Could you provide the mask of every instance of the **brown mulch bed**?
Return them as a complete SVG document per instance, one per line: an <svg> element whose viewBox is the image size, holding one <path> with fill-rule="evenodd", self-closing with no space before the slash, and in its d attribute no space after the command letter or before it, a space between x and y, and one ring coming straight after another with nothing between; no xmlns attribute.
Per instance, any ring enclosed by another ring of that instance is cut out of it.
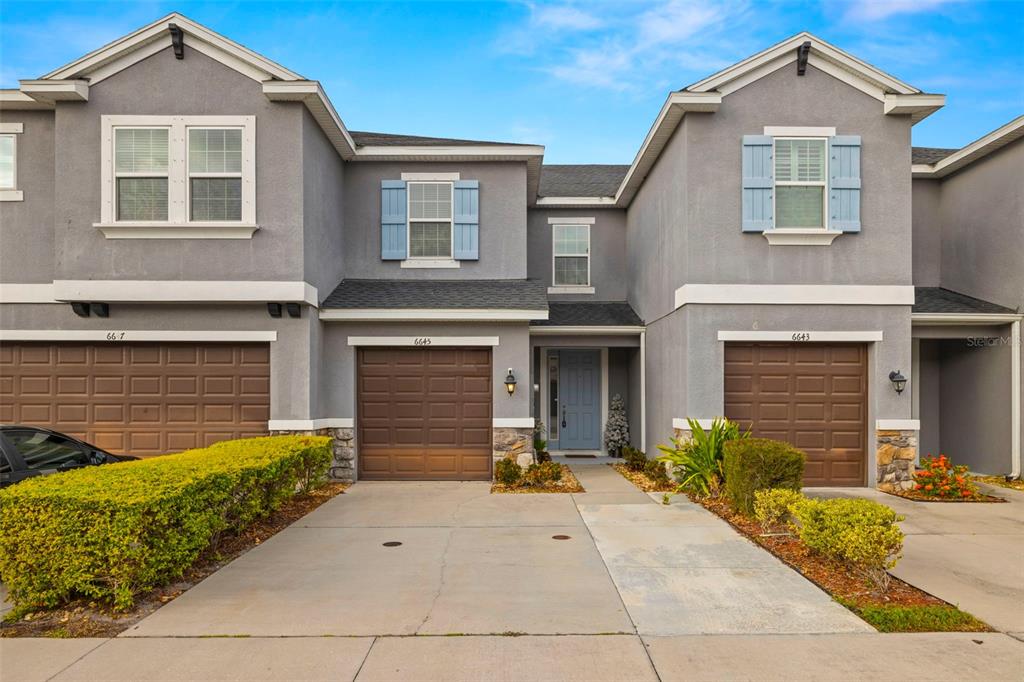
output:
<svg viewBox="0 0 1024 682"><path fill-rule="evenodd" d="M1002 476L977 476L972 479L978 482L1001 487L1020 491L1024 491L1024 480L1020 479L1007 480Z"/></svg>
<svg viewBox="0 0 1024 682"><path fill-rule="evenodd" d="M884 596L874 594L861 577L853 574L843 565L814 553L784 527L780 526L765 532L757 521L734 511L727 501L720 498L700 499L691 496L692 500L722 518L744 535L770 552L841 602L854 603L858 606L947 606L947 602L892 576L889 592Z"/></svg>
<svg viewBox="0 0 1024 682"><path fill-rule="evenodd" d="M558 481L549 482L541 486L520 485L514 486L509 486L496 482L492 484L491 493L504 494L534 494L557 493L581 493L585 491L568 466L561 464L562 476Z"/></svg>
<svg viewBox="0 0 1024 682"><path fill-rule="evenodd" d="M887 494L916 502L939 503L1003 503L1008 501L1002 498L980 493L976 497L966 498L943 498L928 496L924 494L913 490L899 491L883 491Z"/></svg>
<svg viewBox="0 0 1024 682"><path fill-rule="evenodd" d="M0 637L49 637L53 638L112 637L126 630L250 549L257 546L349 487L349 483L330 483L308 494L296 496L287 501L275 512L265 519L258 521L240 533L221 536L215 549L209 550L175 582L136 597L134 608L126 612L118 612L105 605L84 599L74 601L56 609L31 613L14 622L0 624Z"/></svg>
<svg viewBox="0 0 1024 682"><path fill-rule="evenodd" d="M677 485L670 481L666 482L657 482L648 477L644 472L638 472L629 469L625 463L617 462L608 464L644 492L675 492Z"/></svg>

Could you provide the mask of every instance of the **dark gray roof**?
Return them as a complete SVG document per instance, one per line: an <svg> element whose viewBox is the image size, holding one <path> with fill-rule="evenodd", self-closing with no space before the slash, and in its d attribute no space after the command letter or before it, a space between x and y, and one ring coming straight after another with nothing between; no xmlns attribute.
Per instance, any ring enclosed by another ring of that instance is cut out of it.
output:
<svg viewBox="0 0 1024 682"><path fill-rule="evenodd" d="M630 167L629 165L587 164L589 165L542 165L539 196L548 197L605 197L614 196L619 185Z"/></svg>
<svg viewBox="0 0 1024 682"><path fill-rule="evenodd" d="M341 282L323 303L322 308L349 309L355 308L426 309L492 309L547 310L546 285L539 280L367 280L349 279Z"/></svg>
<svg viewBox="0 0 1024 682"><path fill-rule="evenodd" d="M957 149L920 147L912 147L912 164L934 164L957 151Z"/></svg>
<svg viewBox="0 0 1024 682"><path fill-rule="evenodd" d="M532 323L539 326L642 326L643 322L629 304L625 302L553 302L548 304L549 310L549 320L536 321Z"/></svg>
<svg viewBox="0 0 1024 682"><path fill-rule="evenodd" d="M1011 314L1016 311L1003 306L939 287L915 287L915 303L912 309L913 313L956 313L979 314Z"/></svg>
<svg viewBox="0 0 1024 682"><path fill-rule="evenodd" d="M530 146L516 143L430 137L359 131L348 131L358 146L468 146L485 144L490 145Z"/></svg>

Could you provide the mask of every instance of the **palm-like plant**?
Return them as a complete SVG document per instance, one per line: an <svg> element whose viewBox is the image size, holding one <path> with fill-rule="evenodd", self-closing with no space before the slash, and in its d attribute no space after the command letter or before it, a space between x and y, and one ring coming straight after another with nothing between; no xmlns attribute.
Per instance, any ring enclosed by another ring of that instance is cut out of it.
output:
<svg viewBox="0 0 1024 682"><path fill-rule="evenodd" d="M696 420L688 419L691 432L691 440L684 442L677 438L671 438L672 446L658 445L658 449L665 454L659 460L671 463L675 477L679 484L677 492L691 492L700 496L717 495L724 477L722 468L724 443L730 440L750 437L750 430L742 432L737 423L721 418L715 418L709 430L704 430Z"/></svg>

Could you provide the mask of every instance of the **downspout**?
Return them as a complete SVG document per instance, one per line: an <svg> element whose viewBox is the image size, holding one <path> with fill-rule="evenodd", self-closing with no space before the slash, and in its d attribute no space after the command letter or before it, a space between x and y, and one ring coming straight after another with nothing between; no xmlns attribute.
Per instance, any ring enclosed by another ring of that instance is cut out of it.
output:
<svg viewBox="0 0 1024 682"><path fill-rule="evenodd" d="M640 391L641 395L640 412L640 450L646 453L646 331L640 331Z"/></svg>
<svg viewBox="0 0 1024 682"><path fill-rule="evenodd" d="M1011 364L1011 412L1011 451L1012 467L1010 477L1016 479L1021 476L1021 407L1022 377L1021 358L1023 351L1021 339L1021 320L1018 319L1011 324L1011 349L1012 353Z"/></svg>

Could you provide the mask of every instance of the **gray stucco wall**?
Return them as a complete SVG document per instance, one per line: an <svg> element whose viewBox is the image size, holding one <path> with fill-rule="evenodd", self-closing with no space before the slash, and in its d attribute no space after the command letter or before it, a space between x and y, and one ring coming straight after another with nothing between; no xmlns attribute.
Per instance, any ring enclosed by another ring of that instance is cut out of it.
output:
<svg viewBox="0 0 1024 682"><path fill-rule="evenodd" d="M942 183L940 206L943 223L941 272L942 286L950 289L1009 307L1024 310L1024 188L1024 140L1019 139L1006 147L944 179Z"/></svg>
<svg viewBox="0 0 1024 682"><path fill-rule="evenodd" d="M442 337L447 336L499 336L499 345L493 347L492 362L493 386L493 418L530 418L530 348L527 324L523 323L332 323L324 323L320 367L321 401L314 418L355 418L355 387L356 348L347 344L350 336ZM503 382L510 366L514 370L518 383L515 395L509 398Z"/></svg>
<svg viewBox="0 0 1024 682"><path fill-rule="evenodd" d="M23 192L23 202L0 202L0 282L47 283L53 280L54 264L54 208L55 204L54 181L54 111L14 111L2 110L0 114L0 122L23 122L23 132L16 135L16 187Z"/></svg>
<svg viewBox="0 0 1024 682"><path fill-rule="evenodd" d="M270 102L262 92L261 84L194 50L186 50L185 60L176 60L170 47L91 87L88 102L59 104L57 108L55 133L56 177L55 255L57 279L301 280L303 276L303 248L301 236L303 202L302 173L302 104ZM109 240L92 224L100 219L101 187L101 115L256 115L256 145L257 221L260 227L251 240Z"/></svg>
<svg viewBox="0 0 1024 682"><path fill-rule="evenodd" d="M547 286L552 286L553 278L552 252L553 248L553 227L549 222L549 218L595 218L595 223L591 227L591 285L595 290L594 294L575 295L555 294L550 295L551 301L623 301L627 299L628 282L626 240L626 212L620 209L535 209L529 209L527 230L528 246L528 278L543 280Z"/></svg>
<svg viewBox="0 0 1024 682"><path fill-rule="evenodd" d="M402 162L355 162L346 164L344 196L346 243L344 258L344 270L346 278L359 279L524 279L527 271L526 228L526 164L514 162L445 163ZM381 180L400 180L402 172L459 172L463 180L479 180L480 191L479 261L462 261L458 269L402 269L399 261L382 261L380 252Z"/></svg>
<svg viewBox="0 0 1024 682"><path fill-rule="evenodd" d="M308 110L303 107L302 126L302 166L304 257L305 280L317 288L322 301L343 278L344 228L344 163Z"/></svg>
<svg viewBox="0 0 1024 682"><path fill-rule="evenodd" d="M913 281L916 286L936 287L941 285L942 240L943 224L940 203L942 185L940 181L928 179L913 179L912 184L913 251L912 256Z"/></svg>
<svg viewBox="0 0 1024 682"><path fill-rule="evenodd" d="M75 316L68 304L0 304L0 315L4 329L46 330L145 331L277 331L277 340L270 343L271 381L271 419L309 419L319 371L310 362L310 347L315 341L320 322L304 310L302 319L270 318L263 304L233 305L168 305L111 304L109 319Z"/></svg>
<svg viewBox="0 0 1024 682"><path fill-rule="evenodd" d="M940 408L942 397L941 388L942 384L940 354L940 341L928 339L915 340L919 344L919 373L916 379L919 405L918 418L920 422L919 445L919 456L937 455L941 454L941 415Z"/></svg>

